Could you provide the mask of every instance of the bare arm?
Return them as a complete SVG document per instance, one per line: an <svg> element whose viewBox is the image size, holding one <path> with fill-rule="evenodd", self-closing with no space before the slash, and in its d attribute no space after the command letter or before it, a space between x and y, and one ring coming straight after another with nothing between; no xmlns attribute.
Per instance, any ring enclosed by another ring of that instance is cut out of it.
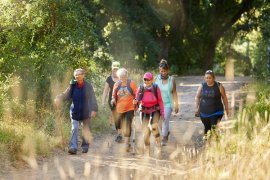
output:
<svg viewBox="0 0 270 180"><path fill-rule="evenodd" d="M106 81L105 83L103 92L102 101L102 106L104 107L105 106L105 102L109 93L109 85Z"/></svg>
<svg viewBox="0 0 270 180"><path fill-rule="evenodd" d="M195 115L199 115L199 108L201 96L202 85L200 85L197 91L195 98Z"/></svg>
<svg viewBox="0 0 270 180"><path fill-rule="evenodd" d="M223 103L225 107L225 111L228 117L229 113L228 104L228 100L226 94L225 89L221 83L219 87L223 102Z"/></svg>
<svg viewBox="0 0 270 180"><path fill-rule="evenodd" d="M175 113L178 113L179 109L178 98L176 87L176 83L174 78L173 81L173 89L172 93L173 97L173 101L174 105Z"/></svg>

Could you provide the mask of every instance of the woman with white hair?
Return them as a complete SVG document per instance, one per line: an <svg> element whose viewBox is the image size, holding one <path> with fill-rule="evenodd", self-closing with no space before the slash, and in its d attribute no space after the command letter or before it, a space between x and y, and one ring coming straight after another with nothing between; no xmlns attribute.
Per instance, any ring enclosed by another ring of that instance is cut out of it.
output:
<svg viewBox="0 0 270 180"><path fill-rule="evenodd" d="M128 72L125 68L120 68L117 72L117 76L118 76L120 80L114 85L112 97L111 104L116 104L116 108L118 115L118 116L117 120L115 124L117 129L121 127L122 133L124 137L125 146L125 150L128 152L129 151L130 143L131 129L132 121L134 114L134 112L135 108L133 104L133 100L134 100L137 88L137 84L132 80L128 79ZM121 134L116 135L121 137Z"/></svg>
<svg viewBox="0 0 270 180"><path fill-rule="evenodd" d="M72 103L70 109L70 114L72 126L71 134L71 138L68 152L71 154L76 154L78 149L78 141L77 143L80 122L84 123L83 124L83 129L82 146L81 144L82 149L82 153L87 153L89 148L90 139L90 128L89 130L90 119L95 117L98 110L98 106L93 88L90 82L85 81L85 71L80 68L74 71L75 80L71 80L70 85L65 91L57 96L54 101L57 108L59 105L61 100L67 100L71 99Z"/></svg>

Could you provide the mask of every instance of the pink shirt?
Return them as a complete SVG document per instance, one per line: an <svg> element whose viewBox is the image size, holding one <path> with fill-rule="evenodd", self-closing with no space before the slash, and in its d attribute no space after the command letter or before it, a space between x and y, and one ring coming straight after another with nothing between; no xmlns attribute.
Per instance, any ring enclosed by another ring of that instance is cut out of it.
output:
<svg viewBox="0 0 270 180"><path fill-rule="evenodd" d="M161 94L160 88L158 86L157 89L157 98L156 98L152 85L151 89L146 89L148 88L144 87L144 92L142 100L139 102L138 103L143 106L149 108L156 106L154 105L159 105L160 110L162 118L164 119L164 106ZM140 92L140 88L138 88L136 95L136 99L140 98L139 97ZM150 113L150 111L154 112L150 109L146 111L146 113Z"/></svg>

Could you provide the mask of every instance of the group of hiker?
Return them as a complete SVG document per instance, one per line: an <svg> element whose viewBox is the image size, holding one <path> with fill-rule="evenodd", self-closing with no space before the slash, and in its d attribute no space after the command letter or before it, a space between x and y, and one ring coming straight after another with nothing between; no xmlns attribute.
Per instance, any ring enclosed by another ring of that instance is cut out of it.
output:
<svg viewBox="0 0 270 180"><path fill-rule="evenodd" d="M105 108L107 96L108 98L108 104L111 110L110 120L110 124L115 127L117 133L115 139L116 143L124 142L124 149L127 153L130 148L130 140L131 136L133 119L136 111L140 111L140 119L143 135L144 149L149 149L150 143L150 135L152 134L155 139L155 147L160 150L161 146L166 146L170 134L169 127L169 120L172 112L179 113L179 105L175 79L169 75L169 66L166 60L162 59L158 65L159 73L155 78L151 72L146 72L143 76L143 84L138 86L135 81L130 79L128 72L125 68L120 68L120 63L116 61L112 63L111 69L112 71L111 75L106 78L102 99L102 106ZM71 138L68 152L71 154L76 154L78 149L78 145L77 141L80 121L83 123L83 130L82 153L87 153L89 148L89 140L86 135L90 133L89 127L90 119L95 117L98 110L98 106L92 85L84 79L85 73L83 69L75 69L74 74L75 80L72 80L69 87L55 98L55 104L58 106L61 100L71 99L72 103L70 109L70 114L72 127L71 134ZM205 72L205 81L198 89L195 100L196 104L195 111L195 115L200 117L205 127L205 134L219 123L223 115L223 104L228 115L228 102L224 87L219 83L215 81L215 74L210 70ZM162 121L161 132L159 125L160 119Z"/></svg>

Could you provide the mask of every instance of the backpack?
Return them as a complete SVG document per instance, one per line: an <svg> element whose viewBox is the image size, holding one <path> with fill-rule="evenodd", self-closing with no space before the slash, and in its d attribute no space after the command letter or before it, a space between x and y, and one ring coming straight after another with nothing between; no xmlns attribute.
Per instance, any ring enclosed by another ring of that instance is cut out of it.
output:
<svg viewBox="0 0 270 180"><path fill-rule="evenodd" d="M138 96L138 101L141 101L143 99L144 91L144 85L141 84L139 88L140 88L139 97ZM155 96L158 100L158 95L157 91L158 85L154 83L152 84L153 88L152 86L152 92Z"/></svg>
<svg viewBox="0 0 270 180"><path fill-rule="evenodd" d="M132 80L128 79L127 84L127 89L133 97L134 98L135 98L135 94L133 92L132 88L130 86L131 81ZM116 95L117 93L121 87L121 83L123 82L119 81L118 82L118 87L116 89Z"/></svg>

